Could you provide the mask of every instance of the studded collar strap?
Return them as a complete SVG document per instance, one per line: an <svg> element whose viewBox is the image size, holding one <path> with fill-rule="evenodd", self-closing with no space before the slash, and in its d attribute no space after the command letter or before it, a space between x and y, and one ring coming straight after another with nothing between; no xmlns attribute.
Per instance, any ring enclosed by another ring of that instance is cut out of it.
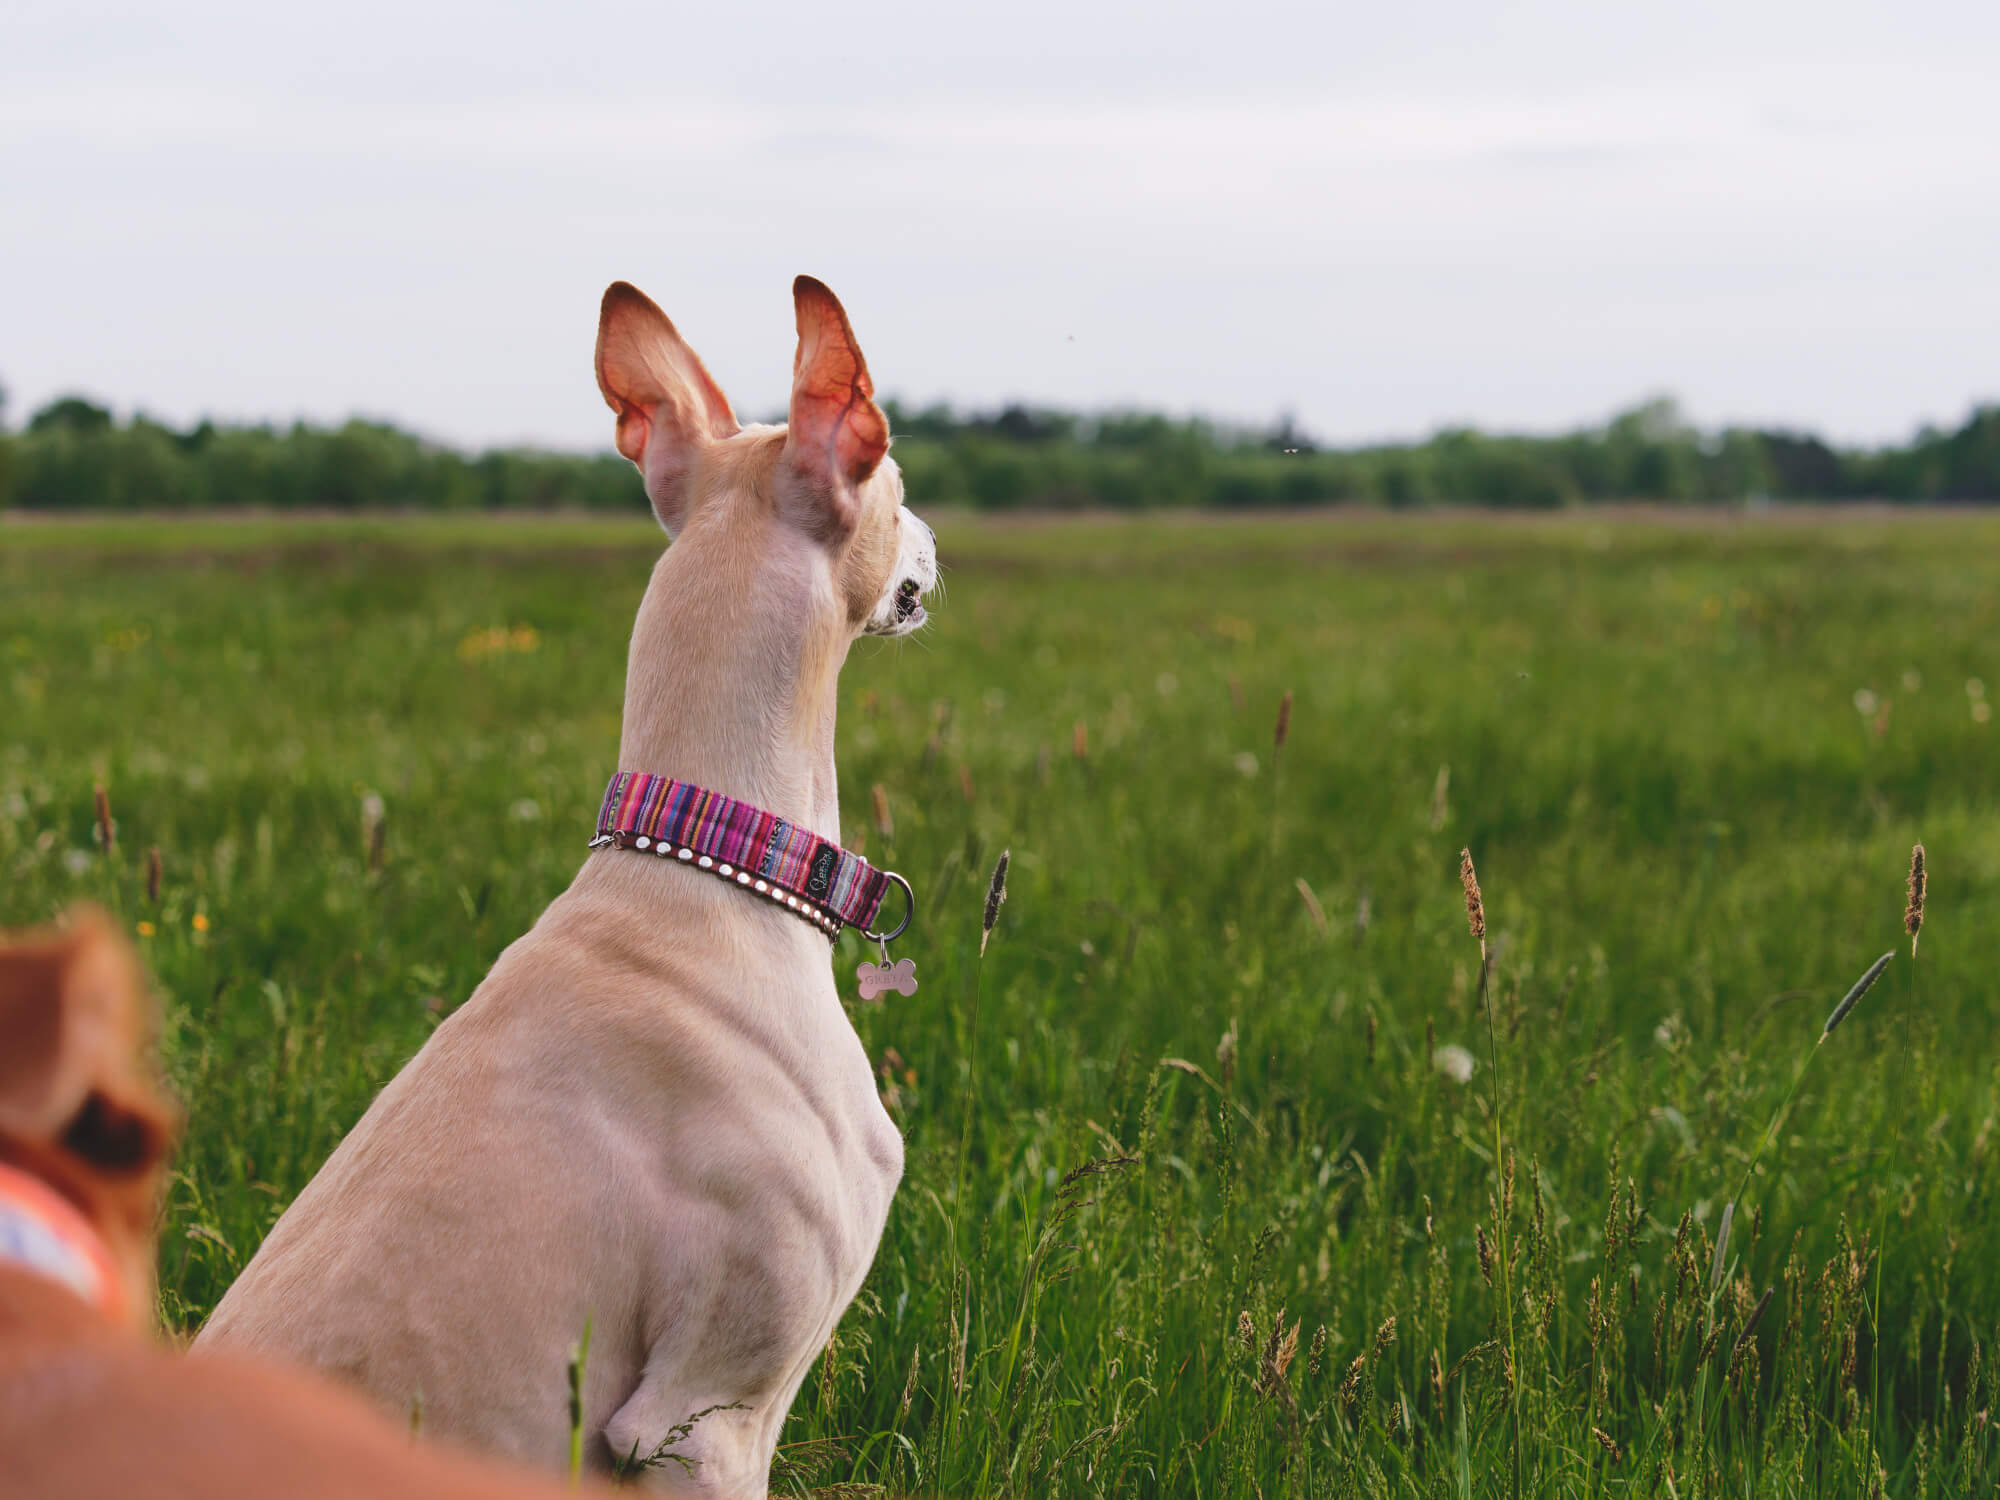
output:
<svg viewBox="0 0 2000 1500"><path fill-rule="evenodd" d="M747 803L666 776L622 771L612 778L601 806L592 848L612 846L651 854L703 870L797 913L832 939L846 923L867 932L879 913L894 876L807 829Z"/></svg>

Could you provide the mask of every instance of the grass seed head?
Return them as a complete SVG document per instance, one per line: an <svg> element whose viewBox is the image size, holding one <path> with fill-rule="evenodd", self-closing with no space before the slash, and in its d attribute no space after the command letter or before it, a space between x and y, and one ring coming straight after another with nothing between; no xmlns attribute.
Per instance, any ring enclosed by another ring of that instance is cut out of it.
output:
<svg viewBox="0 0 2000 1500"><path fill-rule="evenodd" d="M1329 934L1329 924L1323 907L1306 879L1302 876L1295 878L1295 886L1318 935L1324 939Z"/></svg>
<svg viewBox="0 0 2000 1500"><path fill-rule="evenodd" d="M1711 1287L1719 1286L1726 1262L1726 1256L1735 1208L1734 1200L1726 1203L1719 1223L1712 1261L1710 1281Z"/></svg>
<svg viewBox="0 0 2000 1500"><path fill-rule="evenodd" d="M1741 1332L1732 1346L1727 1373L1733 1376L1754 1345L1754 1335L1773 1298L1775 1290L1775 1285L1766 1290L1746 1320Z"/></svg>
<svg viewBox="0 0 2000 1500"><path fill-rule="evenodd" d="M1285 1323L1285 1310L1281 1309L1274 1323L1259 1360L1259 1370L1255 1383L1256 1390L1263 1395L1276 1394L1286 1383L1288 1370L1296 1354L1301 1323L1295 1321L1288 1330Z"/></svg>
<svg viewBox="0 0 2000 1500"><path fill-rule="evenodd" d="M874 825L878 834L887 841L894 838L894 826L888 796L883 785L879 783L873 785L871 792Z"/></svg>
<svg viewBox="0 0 2000 1500"><path fill-rule="evenodd" d="M361 805L363 840L367 866L370 871L379 871L385 862L386 850L386 810L384 800L377 794L370 792L363 796Z"/></svg>
<svg viewBox="0 0 2000 1500"><path fill-rule="evenodd" d="M157 906L160 896L163 872L162 854L159 848L155 846L149 849L147 857L146 886L147 899L150 904Z"/></svg>
<svg viewBox="0 0 2000 1500"><path fill-rule="evenodd" d="M1904 919L1906 933L1915 941L1922 927L1927 889L1927 873L1924 846L1919 842L1913 846L1907 882L1907 901Z"/></svg>
<svg viewBox="0 0 2000 1500"><path fill-rule="evenodd" d="M1273 1369L1277 1377L1282 1380L1285 1376L1296 1355L1303 1320L1295 1320L1290 1329L1278 1342L1272 1358Z"/></svg>
<svg viewBox="0 0 2000 1500"><path fill-rule="evenodd" d="M1358 1396L1361 1381L1366 1365L1366 1357L1357 1353L1349 1366L1341 1382L1339 1389L1339 1397L1344 1407L1351 1410Z"/></svg>
<svg viewBox="0 0 2000 1500"><path fill-rule="evenodd" d="M1829 1036L1854 1008L1866 992L1871 988L1894 955L1893 951L1884 954L1876 960L1847 993L1829 1016L1824 1027L1821 1040Z"/></svg>
<svg viewBox="0 0 2000 1500"><path fill-rule="evenodd" d="M1483 944L1486 936L1486 926L1482 896L1473 861L1468 848L1463 848L1461 852L1460 875L1465 897L1469 925L1472 937Z"/></svg>
<svg viewBox="0 0 2000 1500"><path fill-rule="evenodd" d="M986 895L983 913L980 952L982 957L1007 895L1006 878L1011 858L1011 848L1004 849L994 868Z"/></svg>
<svg viewBox="0 0 2000 1500"><path fill-rule="evenodd" d="M1089 736L1086 721L1078 720L1073 727L1072 746L1073 757L1080 762L1087 761L1089 753Z"/></svg>
<svg viewBox="0 0 2000 1500"><path fill-rule="evenodd" d="M106 788L99 784L94 787L95 829L99 846L108 853L113 847L115 832Z"/></svg>
<svg viewBox="0 0 2000 1500"><path fill-rule="evenodd" d="M1378 1360L1387 1349L1396 1342L1396 1317L1390 1314L1378 1328L1374 1341L1374 1355Z"/></svg>
<svg viewBox="0 0 2000 1500"><path fill-rule="evenodd" d="M1289 736L1293 699L1293 693L1288 690L1283 694L1278 708L1274 729L1274 751L1282 751Z"/></svg>
<svg viewBox="0 0 2000 1500"><path fill-rule="evenodd" d="M915 1392L920 1362L920 1346L913 1346L910 1366L898 1407L898 1420L907 1415Z"/></svg>

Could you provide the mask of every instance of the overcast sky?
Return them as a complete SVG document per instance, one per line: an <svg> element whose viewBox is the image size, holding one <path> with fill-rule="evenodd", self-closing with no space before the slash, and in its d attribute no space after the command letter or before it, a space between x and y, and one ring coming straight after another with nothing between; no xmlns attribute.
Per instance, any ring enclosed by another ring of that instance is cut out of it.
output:
<svg viewBox="0 0 2000 1500"><path fill-rule="evenodd" d="M644 5L88 3L11 0L0 17L0 370L15 422L54 393L74 390L171 419L384 416L449 441L608 446L611 428L589 372L596 302L607 280L630 278L665 306L747 416L782 408L792 348L789 278L810 270L844 298L883 394L983 405L1019 398L1087 408L1131 404L1264 422L1287 410L1332 440L1421 434L1447 422L1541 431L1594 420L1653 391L1675 392L1698 420L1800 424L1852 441L1894 440L2000 393L2000 4L1830 0L1371 4L1129 3Z"/></svg>

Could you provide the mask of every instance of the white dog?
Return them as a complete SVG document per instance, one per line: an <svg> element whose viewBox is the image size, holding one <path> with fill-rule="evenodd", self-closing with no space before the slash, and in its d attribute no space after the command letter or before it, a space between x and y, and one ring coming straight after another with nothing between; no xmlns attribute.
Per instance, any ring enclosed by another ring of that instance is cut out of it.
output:
<svg viewBox="0 0 2000 1500"><path fill-rule="evenodd" d="M694 1462L685 1480L703 1494L761 1497L787 1407L870 1266L903 1165L903 1148L836 991L826 931L857 915L827 888L882 878L839 851L834 739L837 672L859 634L900 635L919 627L937 568L932 533L908 511L865 363L840 304L823 284L802 276L793 288L799 337L788 426L741 426L701 361L655 304L624 282L604 294L597 346L597 379L671 546L654 570L631 639L620 758L622 771L672 777L776 815L770 860L733 868L679 824L652 840L624 825L615 782L599 842L574 881L385 1090L277 1224L196 1343L284 1355L358 1383L400 1413L421 1399L425 1429L553 1467L567 1452L566 1360L590 1319L583 1425L598 1464L651 1456L676 1425L706 1411L675 1451ZM782 844L809 856L811 889L780 883ZM652 1471L677 1482L685 1470L670 1461Z"/></svg>

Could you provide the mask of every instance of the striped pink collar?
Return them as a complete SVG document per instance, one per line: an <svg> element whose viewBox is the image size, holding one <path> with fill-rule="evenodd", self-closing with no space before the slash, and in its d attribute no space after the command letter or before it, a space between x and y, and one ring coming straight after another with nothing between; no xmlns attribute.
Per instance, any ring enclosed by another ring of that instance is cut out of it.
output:
<svg viewBox="0 0 2000 1500"><path fill-rule="evenodd" d="M621 771L611 779L600 809L591 848L614 846L674 860L717 876L796 913L833 939L848 924L872 939L893 939L909 925L915 903L908 882L802 827L747 803L666 776ZM900 925L888 934L870 931L892 883L900 887L911 904Z"/></svg>

